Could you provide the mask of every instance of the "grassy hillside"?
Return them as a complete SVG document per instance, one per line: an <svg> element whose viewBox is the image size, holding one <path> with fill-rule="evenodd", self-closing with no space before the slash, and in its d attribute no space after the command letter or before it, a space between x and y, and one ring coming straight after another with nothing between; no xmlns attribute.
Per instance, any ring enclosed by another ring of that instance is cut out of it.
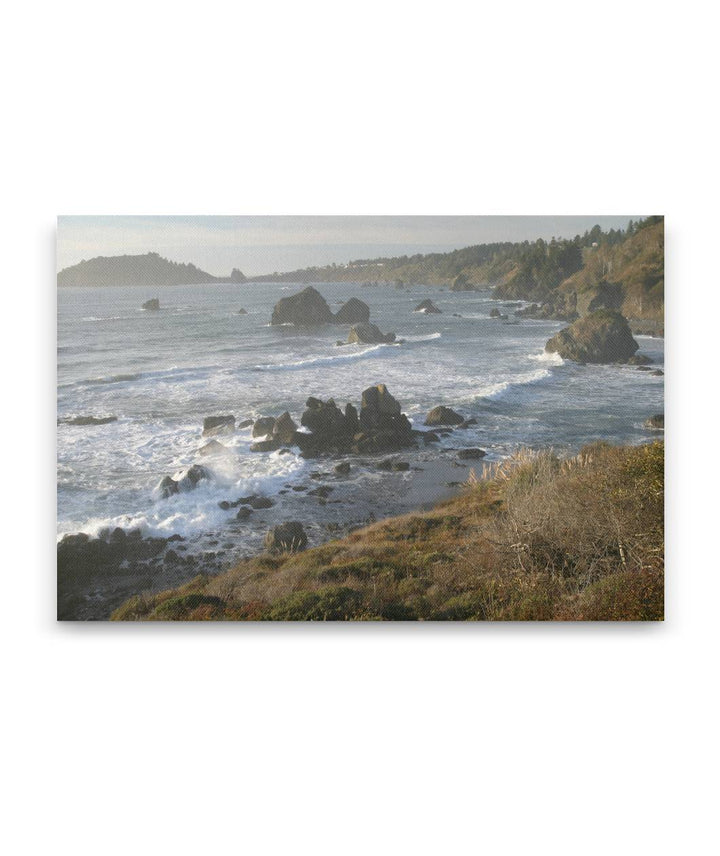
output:
<svg viewBox="0 0 720 856"><path fill-rule="evenodd" d="M550 452L535 454L526 452L471 479L462 494L429 512L385 520L339 540L298 554L258 556L217 577L199 577L179 589L134 597L112 615L115 620L659 620L663 618L664 539L663 530L663 443L656 442L645 446L615 448L600 443L585 449L576 457L562 462Z"/></svg>

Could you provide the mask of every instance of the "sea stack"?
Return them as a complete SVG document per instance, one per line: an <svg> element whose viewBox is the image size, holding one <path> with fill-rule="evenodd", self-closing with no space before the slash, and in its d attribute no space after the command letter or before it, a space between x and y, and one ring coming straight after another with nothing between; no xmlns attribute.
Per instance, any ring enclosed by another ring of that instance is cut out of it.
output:
<svg viewBox="0 0 720 856"><path fill-rule="evenodd" d="M551 353L558 353L562 358L581 363L597 363L601 364L629 362L639 347L632 335L630 327L625 317L618 312L606 309L600 309L581 318L559 332L546 343L545 350Z"/></svg>
<svg viewBox="0 0 720 856"><path fill-rule="evenodd" d="M322 295L313 286L309 286L297 294L282 298L275 306L272 313L271 325L292 324L299 326L309 326L332 323L335 317Z"/></svg>

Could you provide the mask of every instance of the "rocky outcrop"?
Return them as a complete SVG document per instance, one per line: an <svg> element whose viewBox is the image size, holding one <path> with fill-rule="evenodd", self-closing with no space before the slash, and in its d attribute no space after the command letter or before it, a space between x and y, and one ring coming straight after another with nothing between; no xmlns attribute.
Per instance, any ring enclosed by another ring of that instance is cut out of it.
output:
<svg viewBox="0 0 720 856"><path fill-rule="evenodd" d="M195 488L200 481L211 479L211 474L207 468L198 464L193 464L186 472L184 476L180 479L179 484L180 490L190 490Z"/></svg>
<svg viewBox="0 0 720 856"><path fill-rule="evenodd" d="M235 428L235 417L232 415L221 415L206 417L203 422L203 436L212 436L217 434L232 433Z"/></svg>
<svg viewBox="0 0 720 856"><path fill-rule="evenodd" d="M458 451L457 455L460 460L474 460L483 458L486 454L486 452L478 448L465 448Z"/></svg>
<svg viewBox="0 0 720 856"><path fill-rule="evenodd" d="M160 498L168 498L168 497L178 493L180 489L178 482L169 476L165 476L159 483L156 488L156 492Z"/></svg>
<svg viewBox="0 0 720 856"><path fill-rule="evenodd" d="M450 408L441 405L434 408L428 413L424 425L429 426L458 425L464 424L465 418Z"/></svg>
<svg viewBox="0 0 720 856"><path fill-rule="evenodd" d="M142 304L142 310L151 310L156 311L160 309L160 304L158 298L154 298L147 301Z"/></svg>
<svg viewBox="0 0 720 856"><path fill-rule="evenodd" d="M422 313L431 314L442 314L442 310L441 310L429 299L425 299L418 304L413 311Z"/></svg>
<svg viewBox="0 0 720 856"><path fill-rule="evenodd" d="M152 559L164 551L169 540L164 538L143 538L139 530L128 532L118 528L101 533L101 537L92 538L85 533L81 533L64 536L57 546L57 566L59 583L104 573L115 573L123 562L133 562Z"/></svg>
<svg viewBox="0 0 720 856"><path fill-rule="evenodd" d="M260 417L253 424L252 436L257 437L266 436L272 434L275 423L275 417Z"/></svg>
<svg viewBox="0 0 720 856"><path fill-rule="evenodd" d="M211 479L212 475L207 468L198 464L191 466L178 481L169 476L165 476L155 488L155 495L160 498L167 498L182 491L184 492L192 490L202 481Z"/></svg>
<svg viewBox="0 0 720 856"><path fill-rule="evenodd" d="M207 443L198 449L199 456L208 457L230 454L230 450L225 446L216 440L211 440Z"/></svg>
<svg viewBox="0 0 720 856"><path fill-rule="evenodd" d="M353 297L346 302L338 311L335 316L336 323L348 324L365 323L369 322L370 314L370 309L368 305L362 301Z"/></svg>
<svg viewBox="0 0 720 856"><path fill-rule="evenodd" d="M304 528L300 522L294 521L289 521L274 527L268 532L265 538L265 546L268 551L272 553L277 553L296 552L304 550L307 546L308 540Z"/></svg>
<svg viewBox="0 0 720 856"><path fill-rule="evenodd" d="M367 344L377 344L390 343L394 342L396 337L394 333L383 334L375 324L367 323L361 323L353 326L350 331L348 338L348 344L358 343Z"/></svg>
<svg viewBox="0 0 720 856"><path fill-rule="evenodd" d="M655 414L647 419L644 424L644 428L651 430L664 431L664 414Z"/></svg>
<svg viewBox="0 0 720 856"><path fill-rule="evenodd" d="M310 326L334 322L335 317L327 303L320 293L313 286L309 286L297 294L282 298L275 306L272 313L271 324L275 325L284 324L293 324L297 326Z"/></svg>
<svg viewBox="0 0 720 856"><path fill-rule="evenodd" d="M296 432L294 440L305 458L328 454L370 454L396 451L416 445L417 437L423 432L415 432L406 416L402 414L399 402L390 394L384 384L367 388L362 394L360 413L350 402L342 411L332 399L325 401L312 397L307 400L301 423L307 432Z"/></svg>
<svg viewBox="0 0 720 856"><path fill-rule="evenodd" d="M248 313L246 309L242 307L241 308L237 310L236 314L239 315L247 315Z"/></svg>
<svg viewBox="0 0 720 856"><path fill-rule="evenodd" d="M100 417L86 416L77 416L79 417L65 418L58 419L58 424L65 424L75 426L94 426L107 424L117 421L117 416Z"/></svg>
<svg viewBox="0 0 720 856"><path fill-rule="evenodd" d="M282 415L275 420L272 430L273 438L281 445L289 445L293 444L297 426L287 410Z"/></svg>
<svg viewBox="0 0 720 856"><path fill-rule="evenodd" d="M625 363L632 358L639 347L632 335L628 321L616 311L601 309L575 321L572 325L562 330L547 342L545 350L552 353L557 353L564 359L568 359L581 363Z"/></svg>

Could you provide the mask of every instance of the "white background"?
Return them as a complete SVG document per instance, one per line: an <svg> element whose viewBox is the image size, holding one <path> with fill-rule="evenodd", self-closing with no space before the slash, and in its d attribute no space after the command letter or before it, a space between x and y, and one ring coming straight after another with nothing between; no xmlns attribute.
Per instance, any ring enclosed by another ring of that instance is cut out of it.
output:
<svg viewBox="0 0 720 856"><path fill-rule="evenodd" d="M601 854L708 853L718 844L710 813L717 810L717 435L718 243L717 30L710 4L697 2L385 3L66 2L15 4L4 12L2 165L3 415L2 754L5 852L14 854L379 853ZM54 369L55 349L54 216L59 213L587 214L639 211L667 216L668 621L650 626L79 626L54 622Z"/></svg>

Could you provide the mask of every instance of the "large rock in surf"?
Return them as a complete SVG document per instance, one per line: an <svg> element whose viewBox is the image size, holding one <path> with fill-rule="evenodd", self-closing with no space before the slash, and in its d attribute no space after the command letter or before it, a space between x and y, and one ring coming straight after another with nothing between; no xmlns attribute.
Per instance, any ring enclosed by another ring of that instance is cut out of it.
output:
<svg viewBox="0 0 720 856"><path fill-rule="evenodd" d="M159 299L154 298L147 301L142 304L142 310L152 310L156 311L160 309Z"/></svg>
<svg viewBox="0 0 720 856"><path fill-rule="evenodd" d="M198 486L200 481L211 479L211 474L207 468L198 464L193 464L186 472L179 482L179 486L180 490L191 490Z"/></svg>
<svg viewBox="0 0 720 856"><path fill-rule="evenodd" d="M427 299L422 301L415 307L414 312L419 312L429 314L442 314L442 310L441 310L429 299Z"/></svg>
<svg viewBox="0 0 720 856"><path fill-rule="evenodd" d="M223 455L227 455L231 454L230 450L225 446L216 440L213 439L198 449L199 456L207 457Z"/></svg>
<svg viewBox="0 0 720 856"><path fill-rule="evenodd" d="M664 430L664 414L655 414L647 419L644 423L644 428L651 430Z"/></svg>
<svg viewBox="0 0 720 856"><path fill-rule="evenodd" d="M275 325L284 324L292 324L300 326L310 326L334 322L335 318L328 304L319 292L313 286L309 286L297 294L282 298L275 306L272 313L271 324Z"/></svg>
<svg viewBox="0 0 720 856"><path fill-rule="evenodd" d="M462 416L450 408L441 405L434 408L428 413L424 424L428 426L459 425L465 421Z"/></svg>
<svg viewBox="0 0 720 856"><path fill-rule="evenodd" d="M287 410L282 415L275 420L272 431L273 438L281 445L293 445L295 434L298 427Z"/></svg>
<svg viewBox="0 0 720 856"><path fill-rule="evenodd" d="M357 453L381 453L403 449L415 444L415 434L407 417L401 411L400 404L389 392L383 383L363 390L359 418L360 431L354 436L352 450Z"/></svg>
<svg viewBox="0 0 720 856"><path fill-rule="evenodd" d="M259 417L253 425L252 436L255 437L259 437L272 434L275 424L275 417Z"/></svg>
<svg viewBox="0 0 720 856"><path fill-rule="evenodd" d="M169 476L165 476L157 486L156 491L160 498L167 498L172 495L177 494L180 490L178 482L173 479Z"/></svg>
<svg viewBox="0 0 720 856"><path fill-rule="evenodd" d="M335 316L336 323L347 323L351 324L362 323L368 323L370 316L370 309L368 305L362 301L353 297L346 302L338 311Z"/></svg>
<svg viewBox="0 0 720 856"><path fill-rule="evenodd" d="M218 416L212 416L204 418L203 425L203 436L210 436L215 434L232 433L235 428L235 417L232 415L220 415Z"/></svg>
<svg viewBox="0 0 720 856"><path fill-rule="evenodd" d="M352 434L353 427L347 420L332 398L325 402L311 396L306 403L306 409L301 418L301 425L307 428L317 437L335 438L339 436Z"/></svg>
<svg viewBox="0 0 720 856"><path fill-rule="evenodd" d="M606 309L600 309L581 318L557 334L546 343L545 350L552 353L557 353L564 359L568 359L581 363L626 363L640 347L632 335L628 322L620 313Z"/></svg>
<svg viewBox="0 0 720 856"><path fill-rule="evenodd" d="M343 412L332 399L325 401L312 397L307 400L301 423L309 432L296 432L294 440L305 457L329 454L365 454L395 451L416 445L416 436L422 432L414 432L408 419L401 411L400 405L383 384L366 389L363 393L360 414L353 405L348 403Z"/></svg>
<svg viewBox="0 0 720 856"><path fill-rule="evenodd" d="M375 324L367 323L361 323L353 326L349 333L348 340L348 344L358 343L367 344L377 344L390 343L394 342L396 337L394 333L383 334Z"/></svg>
<svg viewBox="0 0 720 856"><path fill-rule="evenodd" d="M65 424L75 426L94 426L108 424L117 421L117 416L100 417L86 416L75 417L62 419L58 419L58 424Z"/></svg>
<svg viewBox="0 0 720 856"><path fill-rule="evenodd" d="M289 521L276 526L268 532L265 538L265 546L268 551L273 553L294 552L302 551L306 548L308 540L307 536L301 523L296 521Z"/></svg>

